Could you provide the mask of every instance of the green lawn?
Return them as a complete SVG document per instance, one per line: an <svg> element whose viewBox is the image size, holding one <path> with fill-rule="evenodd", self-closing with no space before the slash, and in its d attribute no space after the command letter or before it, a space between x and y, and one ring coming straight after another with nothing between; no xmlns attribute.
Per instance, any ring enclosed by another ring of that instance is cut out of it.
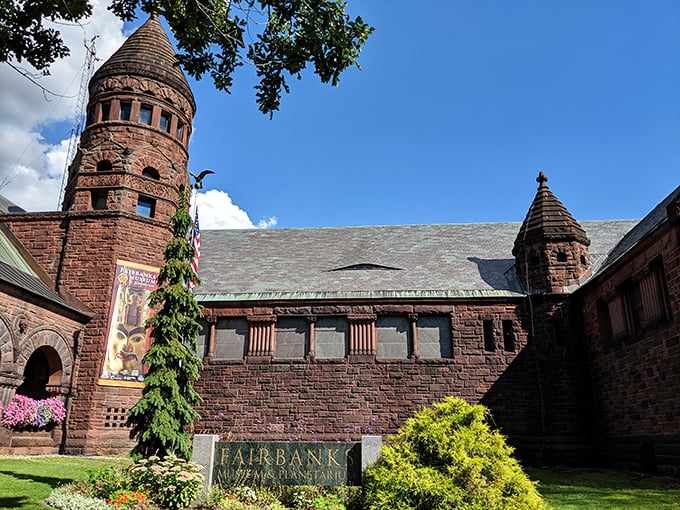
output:
<svg viewBox="0 0 680 510"><path fill-rule="evenodd" d="M680 510L680 480L626 473L603 471L543 469L526 469L533 480L539 480L539 490L554 510ZM85 470L122 463L127 463L126 459L94 457L44 456L39 457L11 456L0 456L0 510L18 509L23 510L43 510L42 501L49 495L51 488L85 477Z"/></svg>
<svg viewBox="0 0 680 510"><path fill-rule="evenodd" d="M97 457L41 456L37 457L21 456L0 456L0 510L12 509L29 510L43 510L47 508L41 503L49 494L53 488L84 477L85 470L118 464L121 460L113 458Z"/></svg>
<svg viewBox="0 0 680 510"><path fill-rule="evenodd" d="M680 480L629 473L602 471L558 469L525 469L531 478L539 481L539 491L554 510L680 510Z"/></svg>

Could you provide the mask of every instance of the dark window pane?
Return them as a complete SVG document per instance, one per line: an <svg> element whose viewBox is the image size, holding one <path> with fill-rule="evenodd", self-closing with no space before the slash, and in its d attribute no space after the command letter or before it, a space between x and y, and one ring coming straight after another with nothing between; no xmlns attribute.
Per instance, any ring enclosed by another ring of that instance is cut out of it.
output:
<svg viewBox="0 0 680 510"><path fill-rule="evenodd" d="M346 318L340 317L319 317L315 323L316 339L316 351L315 353L317 358L344 358L347 354L347 336L348 328Z"/></svg>
<svg viewBox="0 0 680 510"><path fill-rule="evenodd" d="M378 317L376 322L377 344L377 356L381 358L392 358L403 359L408 358L411 352L409 331L410 327L409 322L407 317L395 316L386 316L384 317Z"/></svg>

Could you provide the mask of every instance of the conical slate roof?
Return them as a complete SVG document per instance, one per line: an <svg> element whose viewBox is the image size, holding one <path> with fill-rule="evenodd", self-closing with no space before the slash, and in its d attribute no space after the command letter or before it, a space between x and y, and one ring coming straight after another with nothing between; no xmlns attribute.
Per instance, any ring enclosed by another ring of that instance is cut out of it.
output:
<svg viewBox="0 0 680 510"><path fill-rule="evenodd" d="M152 14L147 21L134 32L112 56L96 71L90 83L90 89L105 78L121 75L130 75L147 77L166 84L180 92L191 104L195 112L195 101L189 85L181 69L178 65L174 49L156 14Z"/></svg>
<svg viewBox="0 0 680 510"><path fill-rule="evenodd" d="M523 222L515 242L515 248L520 244L544 241L577 241L589 246L590 242L584 230L563 205L550 190L546 183L548 179L541 171L536 179L539 184L538 190Z"/></svg>

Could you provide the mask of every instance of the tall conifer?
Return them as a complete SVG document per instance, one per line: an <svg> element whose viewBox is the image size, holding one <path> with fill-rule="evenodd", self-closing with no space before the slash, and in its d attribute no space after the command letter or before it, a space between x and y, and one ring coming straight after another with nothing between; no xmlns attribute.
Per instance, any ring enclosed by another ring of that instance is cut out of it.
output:
<svg viewBox="0 0 680 510"><path fill-rule="evenodd" d="M156 310L155 315L146 321L145 326L151 328L152 343L143 359L146 368L145 385L141 399L130 409L127 424L132 427L129 438L138 440L132 451L133 456L149 457L155 455L162 458L170 454L187 459L191 457L192 441L191 435L194 420L199 416L193 407L201 402L201 397L193 387L193 381L198 380L201 361L196 354L196 338L202 326L196 321L202 316L201 309L186 283L197 278L189 262L194 249L187 238L193 223L188 211L188 193L184 187L180 192L180 206L171 220L173 237L166 246L164 253L165 262L159 271L158 288L150 295L149 305Z"/></svg>

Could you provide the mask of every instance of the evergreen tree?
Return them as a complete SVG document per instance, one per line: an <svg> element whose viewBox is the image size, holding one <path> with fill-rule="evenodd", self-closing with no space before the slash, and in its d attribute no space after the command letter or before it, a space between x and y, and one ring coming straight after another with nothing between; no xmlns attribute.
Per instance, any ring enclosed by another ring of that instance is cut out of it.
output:
<svg viewBox="0 0 680 510"><path fill-rule="evenodd" d="M167 244L164 252L165 262L159 271L158 288L150 295L149 305L157 311L145 324L151 331L152 342L142 361L147 369L142 397L129 411L127 425L131 426L130 438L138 441L132 452L133 456L149 457L155 455L163 458L171 453L188 460L191 455L192 443L191 432L194 421L199 415L193 407L201 402L201 398L191 383L198 379L201 360L196 354L196 338L201 328L197 321L202 315L201 309L186 283L197 278L189 262L195 252L187 237L193 223L188 211L188 191L183 188L180 192L180 206L171 220L173 237Z"/></svg>

